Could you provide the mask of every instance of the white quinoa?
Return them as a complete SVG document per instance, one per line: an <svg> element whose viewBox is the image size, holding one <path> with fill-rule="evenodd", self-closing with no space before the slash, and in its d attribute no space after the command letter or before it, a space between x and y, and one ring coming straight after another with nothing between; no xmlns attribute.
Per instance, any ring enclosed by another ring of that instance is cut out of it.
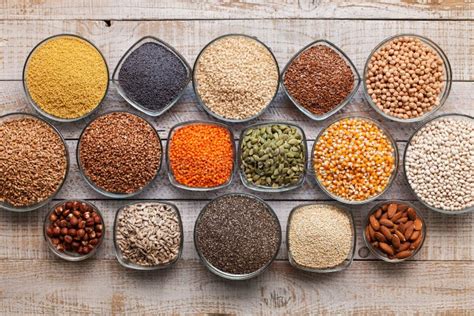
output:
<svg viewBox="0 0 474 316"><path fill-rule="evenodd" d="M353 238L352 219L345 211L333 205L319 204L314 204L301 207L295 210L292 215L289 227L289 233L288 237L289 251L295 262L301 266L314 269L320 269L336 267L342 263L348 258L353 246Z"/></svg>

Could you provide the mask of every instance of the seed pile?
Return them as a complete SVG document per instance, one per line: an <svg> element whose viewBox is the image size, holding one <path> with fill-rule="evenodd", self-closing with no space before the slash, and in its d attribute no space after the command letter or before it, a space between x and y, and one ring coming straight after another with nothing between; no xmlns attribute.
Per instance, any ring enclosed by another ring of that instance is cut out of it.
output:
<svg viewBox="0 0 474 316"><path fill-rule="evenodd" d="M59 135L46 123L34 118L4 118L0 123L0 201L15 207L27 207L41 202L52 196L58 189L64 180L68 165L65 147Z"/></svg>
<svg viewBox="0 0 474 316"><path fill-rule="evenodd" d="M219 197L208 204L196 225L195 232L197 247L204 258L213 266L223 272L234 274L249 274L262 268L271 261L279 249L281 237L281 232L278 220L272 214L267 205L253 197L244 195L234 194Z"/></svg>
<svg viewBox="0 0 474 316"><path fill-rule="evenodd" d="M178 183L191 187L214 187L222 185L229 181L234 167L234 142L228 129L218 125L210 124L193 124L181 127L175 131L171 137L168 156L169 160L170 168L174 177Z"/></svg>
<svg viewBox="0 0 474 316"><path fill-rule="evenodd" d="M466 119L451 117L442 117L432 121L420 129L413 137L408 145L405 157L406 176L410 185L421 200L433 207L449 211L458 211L474 206L474 123L472 119Z"/></svg>
<svg viewBox="0 0 474 316"><path fill-rule="evenodd" d="M116 227L115 234L116 244L120 250L121 254L125 260L137 265L146 266L166 265L175 261L179 254L181 245L182 233L179 217L175 208L167 204L154 203L141 203L125 206L117 215Z"/></svg>
<svg viewBox="0 0 474 316"><path fill-rule="evenodd" d="M392 203L385 204L371 214L365 230L365 237L372 247L383 253L390 259L405 259L413 255L416 250L420 247L423 240L423 232L422 230L423 222L414 209L405 204Z"/></svg>
<svg viewBox="0 0 474 316"><path fill-rule="evenodd" d="M97 49L85 40L72 36L62 35L51 39L43 43L34 50L28 60L24 76L26 89L34 102L45 112L55 117L63 119L72 119L82 117L96 108L106 94L108 83L108 71L105 61Z"/></svg>
<svg viewBox="0 0 474 316"><path fill-rule="evenodd" d="M116 112L101 116L90 123L83 133L79 142L79 160L85 176L98 187L108 192L126 194L137 192L153 180L159 169L161 160L161 147L160 140L152 126L143 119L135 115L123 112Z"/></svg>
<svg viewBox="0 0 474 316"><path fill-rule="evenodd" d="M217 40L205 48L197 60L194 76L197 92L205 105L214 113L227 119L241 120L250 118L258 114L270 103L277 91L279 82L278 66L270 51L261 43L250 37L234 35L225 37Z"/></svg>
<svg viewBox="0 0 474 316"><path fill-rule="evenodd" d="M99 246L104 236L104 224L102 218L97 212L92 205L86 202L74 201L68 201L56 206L49 215L49 224L46 230L46 233L56 250L74 255L85 255L89 253Z"/></svg>
<svg viewBox="0 0 474 316"><path fill-rule="evenodd" d="M392 40L382 46L369 60L367 75L365 79L368 93L377 107L388 115L403 119L408 119L421 116L433 110L439 103L444 84L443 82L445 74L443 61L435 50L419 39L412 37L400 37Z"/></svg>
<svg viewBox="0 0 474 316"><path fill-rule="evenodd" d="M344 101L352 91L354 87L354 75L348 63L333 49L324 45L316 45L307 49L294 59L288 67L284 75L284 86L291 96L303 107L315 115L322 115L332 110Z"/></svg>
<svg viewBox="0 0 474 316"><path fill-rule="evenodd" d="M315 147L313 160L314 170L319 181L329 192L343 199L354 201L363 201L379 194L385 190L395 169L395 150L390 140L383 130L374 123L368 120L360 118L345 118L334 123L327 128L318 139Z"/></svg>
<svg viewBox="0 0 474 316"><path fill-rule="evenodd" d="M351 217L344 210L332 205L314 204L297 208L292 214L290 218L288 237L289 254L297 265L313 269L323 269L336 267L344 262L349 257L353 248L353 230Z"/></svg>
<svg viewBox="0 0 474 316"><path fill-rule="evenodd" d="M128 55L121 66L118 76L119 84L129 99L149 110L156 111L160 111L177 98L188 82L188 71L182 60L172 51L163 45L152 42L148 42L141 45Z"/></svg>
<svg viewBox="0 0 474 316"><path fill-rule="evenodd" d="M292 126L281 124L270 124L251 128L246 131L241 144L241 170L247 181L253 185L274 188L280 188L286 186L296 185L304 176L306 160L306 147L301 132L298 128Z"/></svg>

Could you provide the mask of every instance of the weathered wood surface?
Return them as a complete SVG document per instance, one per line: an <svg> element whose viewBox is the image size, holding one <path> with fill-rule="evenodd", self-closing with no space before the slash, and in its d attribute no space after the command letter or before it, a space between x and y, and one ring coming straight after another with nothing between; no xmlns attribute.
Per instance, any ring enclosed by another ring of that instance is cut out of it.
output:
<svg viewBox="0 0 474 316"><path fill-rule="evenodd" d="M91 19L103 20L108 19L120 20L125 19L143 20L160 19L225 19L248 18L342 18L352 19L357 18L392 19L473 19L474 5L470 0L401 0L384 1L314 0L235 1L215 0L198 1L174 0L123 0L119 1L109 0L97 0L93 1L77 0L58 1L52 0L33 1L29 0L1 0L0 5L0 18L5 19Z"/></svg>
<svg viewBox="0 0 474 316"><path fill-rule="evenodd" d="M102 51L112 72L120 58L131 45L144 36L153 35L171 44L192 64L200 51L207 43L218 36L230 33L242 33L258 37L272 49L282 69L297 51L314 40L323 38L332 42L346 52L361 72L372 49L385 38L402 33L413 33L426 36L436 42L446 53L451 63L454 80L474 80L474 58L472 58L474 43L473 33L474 21L451 21L361 20L265 20L231 20L151 21L117 21L112 23L110 27L103 21L50 20L46 21L0 21L0 80L21 80L23 66L27 55L36 44L46 37L60 33L75 33L81 35L95 43Z"/></svg>

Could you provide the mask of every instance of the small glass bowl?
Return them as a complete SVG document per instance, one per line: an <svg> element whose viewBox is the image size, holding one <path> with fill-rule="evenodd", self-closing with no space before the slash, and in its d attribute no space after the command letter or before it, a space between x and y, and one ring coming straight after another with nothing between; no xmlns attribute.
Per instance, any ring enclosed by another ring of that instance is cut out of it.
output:
<svg viewBox="0 0 474 316"><path fill-rule="evenodd" d="M278 218L273 209L262 199L254 195L245 193L228 193L220 196L212 200L206 204L200 212L196 220L194 228L194 242L195 248L201 261L206 268L211 272L216 275L225 279L237 281L246 280L256 277L262 274L273 262L276 258L278 254L281 244L281 226ZM204 256L201 252L197 242L197 226L206 211L209 204L217 200L227 196L243 196L251 198L259 201L266 206L268 210L278 225L279 235L278 246L271 260L259 269L253 272L246 274L234 274L225 272L220 270L212 265Z"/></svg>
<svg viewBox="0 0 474 316"><path fill-rule="evenodd" d="M61 182L54 193L46 199L35 204L22 207L16 207L12 205L5 202L0 202L0 208L8 211L19 212L27 212L35 210L47 204L56 196L63 186L66 179L68 175L70 166L68 148L66 144L65 140L61 134L58 129L44 119L36 115L24 113L10 113L0 117L0 124L6 121L14 120L24 118L28 118L35 119L42 122L46 124L57 134L61 141L64 147L65 153L66 163L66 167L65 174Z"/></svg>
<svg viewBox="0 0 474 316"><path fill-rule="evenodd" d="M97 192L105 196L110 198L123 199L132 197L137 195L141 193L151 186L154 181L157 177L162 167L163 161L163 148L161 139L158 133L151 123L148 122L145 118L140 115L133 113L125 111L112 111L103 114L97 117L93 120L88 123L82 131L79 137L76 149L76 159L79 171L83 178L89 185L93 189ZM138 117L144 120L153 130L156 134L158 141L160 145L160 163L154 177L145 185L140 189L135 192L127 194L117 193L107 191L99 187L92 181L86 175L81 162L80 157L80 148L82 137L85 132L94 121L104 116L108 115L113 113L124 113L133 115Z"/></svg>
<svg viewBox="0 0 474 316"><path fill-rule="evenodd" d="M241 132L240 137L238 148L238 162L239 174L241 181L245 187L251 190L259 192L267 192L269 193L284 192L296 189L302 186L305 182L306 172L308 157L307 142L305 134L302 128L294 124L285 122L276 121L274 122L270 122L260 123L254 124L246 128ZM242 148L241 143L244 137L245 133L249 130L263 126L272 125L281 125L279 124L285 125L296 128L300 133L302 137L304 153L305 154L304 169L299 181L293 185L276 188L265 186L259 186L252 183L247 180L241 167L242 163Z"/></svg>
<svg viewBox="0 0 474 316"><path fill-rule="evenodd" d="M305 115L311 119L316 121L320 121L324 120L328 118L340 110L348 104L352 99L358 90L360 83L361 79L359 74L355 66L351 60L342 50L332 43L326 40L317 40L312 42L303 48L295 54L287 64L284 69L281 76L281 85L282 89L287 96L294 105ZM346 63L350 68L353 74L354 78L354 85L352 90L344 100L338 105L328 112L321 115L314 114L303 106L295 99L293 97L287 89L284 83L286 73L291 64L304 52L308 49L315 46L326 46L330 48L338 54Z"/></svg>
<svg viewBox="0 0 474 316"><path fill-rule="evenodd" d="M24 65L23 70L22 76L23 88L27 99L34 109L41 115L46 118L57 122L61 122L65 123L78 121L87 117L93 114L99 109L103 102L107 94L109 86L109 80L107 80L107 85L105 89L104 94L101 100L94 109L80 117L68 119L57 117L46 112L33 100L28 90L25 77L29 61L31 57L37 48L51 40L53 40L59 37L74 37L84 41L91 45L98 52L102 58L104 63L107 74L107 78L109 78L109 70L105 58L102 53L93 43L86 39L78 35L74 34L58 34L46 38L40 42L32 49L27 58Z"/></svg>
<svg viewBox="0 0 474 316"><path fill-rule="evenodd" d="M58 257L67 261L76 262L85 260L93 256L101 245L105 237L106 230L105 223L104 219L101 213L96 206L89 202L84 200L76 199L71 200L64 200L55 204L47 214L44 220L43 231L44 238L51 252L55 254ZM92 251L87 254L83 255L68 251L63 251L65 252L58 251L52 243L50 238L47 234L47 229L50 223L49 218L54 211L57 206L63 205L68 202L75 202L75 201L89 205L99 216L101 218L103 227L102 236L99 240L98 244L94 247Z"/></svg>
<svg viewBox="0 0 474 316"><path fill-rule="evenodd" d="M378 198L386 192L390 188L393 183L398 171L399 157L398 148L396 142L386 128L374 120L370 118L361 116L344 116L344 117L334 120L319 133L313 145L310 160L311 168L313 176L316 182L320 189L330 197L342 203L350 205L360 205L368 203ZM365 120L374 124L386 135L392 146L394 150L393 154L395 159L394 164L394 168L387 184L383 191L378 194L371 197L365 200L359 201L352 200L348 200L336 195L328 190L326 188L319 180L317 176L316 171L314 167L314 153L318 142L320 138L326 131L329 127L338 122L345 119L360 119Z"/></svg>
<svg viewBox="0 0 474 316"><path fill-rule="evenodd" d="M171 203L158 201L148 200L143 201L130 203L118 209L114 220L113 233L113 237L114 249L115 255L118 261L123 267L135 270L145 271L158 270L167 268L171 266L177 262L180 258L183 250L184 240L183 227L181 217L179 210L175 205ZM178 218L180 230L180 235L181 239L179 248L179 252L175 259L165 264L161 264L152 266L144 266L133 263L124 258L116 239L117 232L118 220L119 216L125 208L132 205L141 204L148 204L146 203L160 204L164 204L170 206L175 212Z"/></svg>
<svg viewBox="0 0 474 316"><path fill-rule="evenodd" d="M452 215L457 215L472 212L474 211L474 206L468 207L464 209L457 211L450 211L434 207L426 202L416 193L411 184L408 178L407 174L406 159L407 151L411 144L413 137L423 128L434 121L445 118L454 118L462 120L474 120L474 117L464 114L459 114L455 113L453 114L445 114L432 118L425 122L417 128L415 132L411 135L406 145L403 157L403 168L404 174L410 190L417 199L419 201L426 207L432 210L443 214Z"/></svg>
<svg viewBox="0 0 474 316"><path fill-rule="evenodd" d="M145 36L130 47L122 57L116 67L112 76L112 81L116 87L120 95L133 107L147 115L157 117L163 114L174 106L183 95L188 84L191 80L192 71L189 65L185 59L177 50L167 43L159 39L152 36ZM187 73L186 81L181 90L175 97L173 100L160 110L152 110L129 98L127 94L120 84L119 75L121 69L125 61L134 51L145 43L154 43L163 47L174 54L180 61L186 69Z"/></svg>
<svg viewBox="0 0 474 316"><path fill-rule="evenodd" d="M423 246L426 236L427 231L426 226L424 219L418 209L414 205L410 203L405 201L393 200L383 201L378 203L370 210L363 223L364 223L363 230L365 231L367 225L370 225L369 221L369 217L374 213L381 207L384 205L394 203L406 205L414 209L422 222L422 240L418 248L413 251L412 255L406 258L402 259L396 259L398 258L391 259L387 257L384 253L376 249L374 249L367 239L365 232L362 233L364 241L367 247L372 254L377 258L390 263L398 263L413 258Z"/></svg>
<svg viewBox="0 0 474 316"><path fill-rule="evenodd" d="M401 34L387 38L380 43L373 49L368 58L365 65L363 75L363 93L370 106L378 113L385 118L394 121L404 123L411 123L421 121L434 113L443 106L449 95L452 83L452 72L450 63L445 53L436 43L425 37L413 34ZM373 55L385 44L393 40L402 37L410 37L418 39L431 48L436 52L443 62L444 70L443 78L445 83L442 91L439 96L439 104L429 112L417 117L408 119L404 119L393 116L387 114L377 107L377 106L373 101L371 96L369 95L366 80L368 72L368 66Z"/></svg>
<svg viewBox="0 0 474 316"><path fill-rule="evenodd" d="M186 190L200 192L212 191L221 189L227 187L231 184L233 180L236 167L235 159L236 153L234 138L234 134L230 128L224 124L218 122L202 121L197 120L193 121L190 121L177 124L172 127L168 135L166 157L168 173L168 177L171 183L174 187ZM230 177L224 184L214 187L192 187L182 184L177 181L175 177L170 163L169 152L170 144L173 136L176 131L183 127L189 126L192 125L212 125L221 127L226 129L229 133L230 137L232 141L233 161L233 166Z"/></svg>
<svg viewBox="0 0 474 316"><path fill-rule="evenodd" d="M264 113L277 96L279 88L280 76L280 72L278 63L271 49L265 44L259 40L255 37L243 34L232 33L217 37L206 45L200 52L197 57L194 64L193 69L192 79L193 89L197 98L199 107L203 109L207 113L211 116L219 120L229 123L241 123L250 121L255 119ZM243 119L234 119L226 118L216 113L209 108L205 103L200 96L198 89L198 83L196 79L196 73L197 65L203 52L212 44L226 37L244 37L249 38L259 43L265 47L271 55L275 63L278 76L274 94L272 99L268 103L261 111L253 116Z"/></svg>
<svg viewBox="0 0 474 316"><path fill-rule="evenodd" d="M353 215L351 211L345 207L336 203L326 202L317 202L313 203L302 204L297 206L292 209L289 215L287 225L286 235L288 254L288 258L291 265L296 268L308 272L323 273L336 272L341 271L349 267L352 263L355 253L356 239L356 232L354 219ZM327 205L334 206L344 211L349 217L351 222L352 238L352 246L347 258L337 266L326 268L316 269L318 268L312 268L301 265L296 262L291 252L289 233L292 219L294 212L303 207L312 205Z"/></svg>

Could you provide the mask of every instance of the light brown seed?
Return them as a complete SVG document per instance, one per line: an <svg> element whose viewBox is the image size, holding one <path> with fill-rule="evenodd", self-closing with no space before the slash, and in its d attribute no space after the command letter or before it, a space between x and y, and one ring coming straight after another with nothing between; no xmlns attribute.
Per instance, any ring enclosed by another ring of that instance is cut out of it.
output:
<svg viewBox="0 0 474 316"><path fill-rule="evenodd" d="M382 242L379 243L379 248L388 255L394 255L395 251L394 250L391 246L386 243Z"/></svg>
<svg viewBox="0 0 474 316"><path fill-rule="evenodd" d="M410 250L405 250L400 252L399 252L394 256L398 259L405 259L411 256L412 255L412 251Z"/></svg>
<svg viewBox="0 0 474 316"><path fill-rule="evenodd" d="M372 237L370 235L369 228L371 227L369 224L367 227L366 225L365 234L366 239L369 243L372 242Z"/></svg>
<svg viewBox="0 0 474 316"><path fill-rule="evenodd" d="M393 203L388 206L387 215L390 220L395 214L397 210L397 204L393 204Z"/></svg>
<svg viewBox="0 0 474 316"><path fill-rule="evenodd" d="M372 240L374 240L375 236L374 238L375 230L371 227L373 226L369 225L367 226L369 230L369 234Z"/></svg>
<svg viewBox="0 0 474 316"><path fill-rule="evenodd" d="M417 218L417 216L416 211L412 208L408 208L407 210L408 218L413 221Z"/></svg>
<svg viewBox="0 0 474 316"><path fill-rule="evenodd" d="M393 247L397 249L400 248L401 242L400 243L400 239L397 235L393 235L392 239L391 240Z"/></svg>
<svg viewBox="0 0 474 316"><path fill-rule="evenodd" d="M391 240L393 236L389 229L385 226L381 226L380 228L380 232L384 235L386 239L390 241Z"/></svg>
<svg viewBox="0 0 474 316"><path fill-rule="evenodd" d="M408 217L402 217L400 219L396 220L396 223L406 223L408 221ZM401 215L403 216L403 214Z"/></svg>
<svg viewBox="0 0 474 316"><path fill-rule="evenodd" d="M413 233L414 229L414 227L413 222L409 222L405 225L406 229L404 233L405 238L408 239L410 238ZM412 224L407 224L410 223Z"/></svg>
<svg viewBox="0 0 474 316"><path fill-rule="evenodd" d="M380 229L380 224L377 220L374 215L371 215L369 218L370 223L373 229L377 231Z"/></svg>
<svg viewBox="0 0 474 316"><path fill-rule="evenodd" d="M420 234L416 240L412 243L411 242L410 249L414 250L418 248L420 246L422 239L422 234Z"/></svg>
<svg viewBox="0 0 474 316"><path fill-rule="evenodd" d="M420 233L420 231L414 230L410 237L410 240L414 241L419 237Z"/></svg>
<svg viewBox="0 0 474 316"><path fill-rule="evenodd" d="M381 218L379 222L380 224L389 228L391 228L395 225L394 224L391 220L383 218Z"/></svg>
<svg viewBox="0 0 474 316"><path fill-rule="evenodd" d="M409 249L412 244L409 242L404 242L403 244L402 242L398 250L400 252L401 252L405 250Z"/></svg>
<svg viewBox="0 0 474 316"><path fill-rule="evenodd" d="M398 211L393 215L392 219L391 217L392 222L397 223L397 221L401 218L402 218L403 213Z"/></svg>
<svg viewBox="0 0 474 316"><path fill-rule="evenodd" d="M414 222L414 226L415 230L420 231L422 228L422 221L418 218L416 218Z"/></svg>
<svg viewBox="0 0 474 316"><path fill-rule="evenodd" d="M405 243L406 239L403 233L398 230L396 230L395 233L403 243L404 241Z"/></svg>
<svg viewBox="0 0 474 316"><path fill-rule="evenodd" d="M376 240L380 242L385 242L387 241L385 237L382 233L378 232L375 232L375 236L374 234Z"/></svg>
<svg viewBox="0 0 474 316"><path fill-rule="evenodd" d="M377 219L381 219L380 218L382 215L382 210L380 207L374 214L374 215Z"/></svg>

